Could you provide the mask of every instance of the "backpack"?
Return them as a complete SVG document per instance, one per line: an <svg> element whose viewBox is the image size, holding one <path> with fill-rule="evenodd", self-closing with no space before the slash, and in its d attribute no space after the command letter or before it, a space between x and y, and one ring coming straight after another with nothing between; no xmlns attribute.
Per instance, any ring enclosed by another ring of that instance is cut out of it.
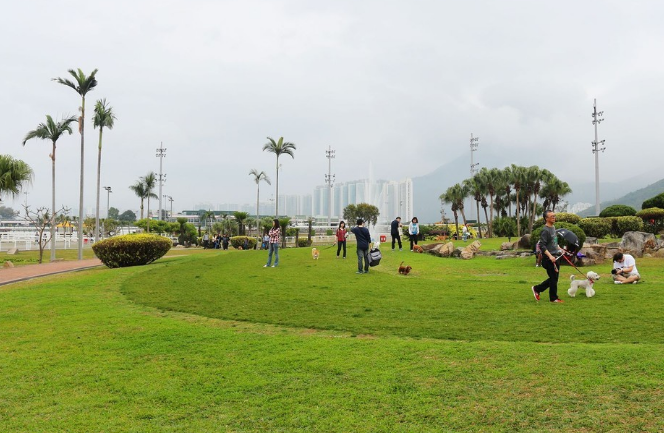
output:
<svg viewBox="0 0 664 433"><path fill-rule="evenodd" d="M369 251L369 265L372 267L379 265L382 258L382 254L378 248L374 248Z"/></svg>

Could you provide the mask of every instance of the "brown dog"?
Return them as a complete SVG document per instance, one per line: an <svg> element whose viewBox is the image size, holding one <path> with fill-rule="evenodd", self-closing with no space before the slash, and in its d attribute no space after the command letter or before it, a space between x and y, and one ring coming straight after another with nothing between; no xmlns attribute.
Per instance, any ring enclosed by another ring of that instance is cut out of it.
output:
<svg viewBox="0 0 664 433"><path fill-rule="evenodd" d="M403 266L403 263L405 262L402 261L399 267L398 272L399 274L408 275L412 268L411 266Z"/></svg>
<svg viewBox="0 0 664 433"><path fill-rule="evenodd" d="M424 251L422 247L418 245L414 245L413 248L413 252L419 253L423 253L423 251Z"/></svg>

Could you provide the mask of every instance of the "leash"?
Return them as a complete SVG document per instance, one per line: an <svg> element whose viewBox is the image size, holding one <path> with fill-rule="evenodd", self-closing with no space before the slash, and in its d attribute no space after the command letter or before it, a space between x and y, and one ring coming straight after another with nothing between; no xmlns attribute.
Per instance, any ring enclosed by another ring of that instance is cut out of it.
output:
<svg viewBox="0 0 664 433"><path fill-rule="evenodd" d="M582 276L592 283L593 283L592 279L589 278L578 269L578 267L573 264L567 257L567 251L565 250L561 256L562 257L568 262L568 264L575 268Z"/></svg>

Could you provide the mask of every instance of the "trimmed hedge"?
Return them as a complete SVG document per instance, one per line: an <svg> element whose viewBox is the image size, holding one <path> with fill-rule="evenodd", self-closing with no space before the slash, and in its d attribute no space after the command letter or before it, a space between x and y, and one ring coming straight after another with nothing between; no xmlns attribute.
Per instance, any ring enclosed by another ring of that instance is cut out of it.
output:
<svg viewBox="0 0 664 433"><path fill-rule="evenodd" d="M244 236L235 236L230 238L230 243L232 247L236 249L241 249L238 247L242 247L244 249L245 240L248 240L248 248L246 249L255 249L253 248L257 245L257 241L256 238L252 237Z"/></svg>
<svg viewBox="0 0 664 433"><path fill-rule="evenodd" d="M584 231L578 226L573 224L562 222L556 222L554 225L556 229L564 228L569 230L576 234L579 240L579 245L582 246L586 239L586 235ZM539 227L538 229L534 230L531 236L531 247L534 251L536 243L540 240L540 238L543 227ZM559 237L559 244L561 247L566 245L564 239Z"/></svg>
<svg viewBox="0 0 664 433"><path fill-rule="evenodd" d="M563 222L577 225L581 219L578 215L572 213L560 212L556 214L556 228L558 223ZM543 218L538 218L533 224L533 231L538 228L542 227L544 224Z"/></svg>
<svg viewBox="0 0 664 433"><path fill-rule="evenodd" d="M312 241L307 239L298 239L297 246L300 247L308 247L312 245Z"/></svg>
<svg viewBox="0 0 664 433"><path fill-rule="evenodd" d="M117 236L105 239L94 244L92 248L96 256L109 268L114 268L145 265L154 262L166 254L172 246L172 241L168 238L161 236L149 234L131 234L129 235Z"/></svg>
<svg viewBox="0 0 664 433"><path fill-rule="evenodd" d="M622 237L626 232L631 231L642 231L644 226L643 220L636 216L622 216L618 217L612 218L612 228L616 237Z"/></svg>
<svg viewBox="0 0 664 433"><path fill-rule="evenodd" d="M599 238L603 238L611 234L612 228L612 224L610 219L606 218L584 218L579 221L578 225L586 234L588 236Z"/></svg>
<svg viewBox="0 0 664 433"><path fill-rule="evenodd" d="M600 212L599 217L614 217L629 216L633 216L636 214L636 210L630 206L624 205L613 205L606 208Z"/></svg>

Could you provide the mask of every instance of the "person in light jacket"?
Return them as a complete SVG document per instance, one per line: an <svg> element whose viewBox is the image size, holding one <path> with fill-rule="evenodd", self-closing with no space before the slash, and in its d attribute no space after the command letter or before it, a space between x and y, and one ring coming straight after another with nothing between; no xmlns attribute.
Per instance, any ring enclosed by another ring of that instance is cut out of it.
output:
<svg viewBox="0 0 664 433"><path fill-rule="evenodd" d="M410 239L410 251L413 251L413 246L418 244L417 243L418 238L420 231L420 229L417 217L413 217L408 227L408 231Z"/></svg>

